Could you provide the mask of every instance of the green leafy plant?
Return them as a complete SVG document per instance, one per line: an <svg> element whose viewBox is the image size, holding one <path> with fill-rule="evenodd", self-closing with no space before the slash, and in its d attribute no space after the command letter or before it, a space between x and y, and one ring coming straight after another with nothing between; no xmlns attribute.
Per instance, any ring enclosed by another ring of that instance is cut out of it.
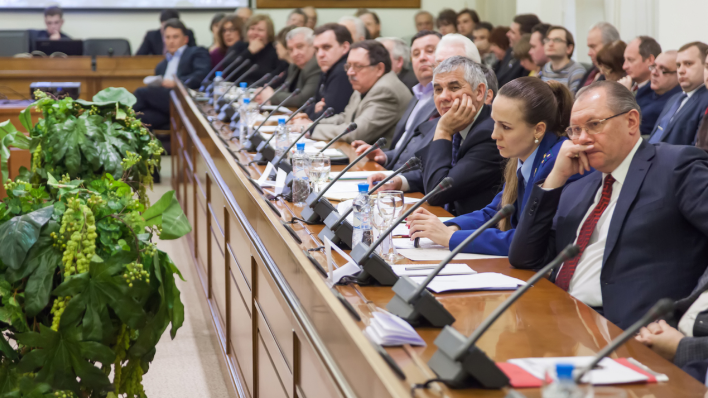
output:
<svg viewBox="0 0 708 398"><path fill-rule="evenodd" d="M168 255L156 247L156 239L178 239L192 230L172 190L150 206L144 191L151 182L151 171L158 166L161 148L134 117L130 108L135 98L124 90L110 89L100 93L90 102L42 97L35 103L46 117L31 127L28 107L19 118L31 134L30 141L7 123L0 125L0 155L3 161L7 146L28 146L33 153L33 171L24 169L16 179L4 185L8 196L0 204L0 298L0 398L81 397L146 397L141 381L156 353L156 344L169 326L172 339L184 322L184 309L175 280L182 275ZM123 157L116 165L115 156Z"/></svg>

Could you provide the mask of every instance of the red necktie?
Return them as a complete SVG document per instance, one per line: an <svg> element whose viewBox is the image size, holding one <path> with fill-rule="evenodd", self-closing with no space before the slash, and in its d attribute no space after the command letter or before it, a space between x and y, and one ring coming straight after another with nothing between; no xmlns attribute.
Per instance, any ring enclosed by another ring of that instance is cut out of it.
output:
<svg viewBox="0 0 708 398"><path fill-rule="evenodd" d="M609 173L605 178L603 186L600 200L583 224L576 242L580 249L580 253L572 259L564 263L556 279L555 283L564 290L568 291L570 282L580 259L589 242L591 236L599 219L609 204L612 193L612 186L615 180Z"/></svg>

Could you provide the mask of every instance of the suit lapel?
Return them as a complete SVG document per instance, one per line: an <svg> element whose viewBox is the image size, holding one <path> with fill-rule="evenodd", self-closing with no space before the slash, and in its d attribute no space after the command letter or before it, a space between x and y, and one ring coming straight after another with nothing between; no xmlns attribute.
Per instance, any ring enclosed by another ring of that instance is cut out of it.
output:
<svg viewBox="0 0 708 398"><path fill-rule="evenodd" d="M688 113L692 112L695 105L700 99L702 92L706 90L705 86L701 86L686 102L676 113L672 119L667 127L667 131L664 137L664 141L669 135L677 123L689 117Z"/></svg>
<svg viewBox="0 0 708 398"><path fill-rule="evenodd" d="M394 136L391 145L392 149L401 137L404 132L405 132L406 128L405 128L407 121L416 105L418 102L418 100L414 98L409 104L403 116L400 120L400 124L398 125Z"/></svg>
<svg viewBox="0 0 708 398"><path fill-rule="evenodd" d="M613 213L609 228L603 259L603 267L612 252L614 248L630 207L635 200L647 172L651 166L651 160L656 152L655 147L646 141L643 141L632 160Z"/></svg>

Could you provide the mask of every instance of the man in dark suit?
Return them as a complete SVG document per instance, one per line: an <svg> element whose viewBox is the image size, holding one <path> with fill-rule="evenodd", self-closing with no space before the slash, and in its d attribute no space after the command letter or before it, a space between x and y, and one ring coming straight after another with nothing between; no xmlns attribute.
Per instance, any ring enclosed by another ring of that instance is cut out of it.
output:
<svg viewBox="0 0 708 398"><path fill-rule="evenodd" d="M635 93L636 100L641 110L642 120L640 131L642 135L650 135L668 97L661 98L661 94L656 93L650 83L652 75L651 69L656 66L656 59L660 54L662 50L658 42L653 38L646 36L640 36L628 43L625 50L624 55L625 60L622 68L628 75L618 81Z"/></svg>
<svg viewBox="0 0 708 398"><path fill-rule="evenodd" d="M631 92L617 82L603 81L594 83L578 92L571 116L571 125L567 130L572 141L565 142L559 153L553 169L541 187L534 185L510 248L509 261L515 268L536 269L546 264L568 245L574 243L580 247L580 255L565 262L551 278L560 287L622 328L626 328L646 313L661 298L679 299L690 295L708 264L708 208L705 204L704 189L708 181L708 154L694 147L649 144L640 137L640 110ZM593 167L597 171L562 188L570 176Z"/></svg>
<svg viewBox="0 0 708 398"><path fill-rule="evenodd" d="M165 51L163 37L163 33L166 21L173 19L179 19L179 12L173 9L165 9L160 14L160 19L161 27L160 29L148 31L145 36L143 41L135 55L164 55ZM188 46L196 46L194 35L191 29L187 29L188 42Z"/></svg>
<svg viewBox="0 0 708 398"><path fill-rule="evenodd" d="M160 130L169 129L169 114L170 90L176 86L175 80L180 79L187 87L195 89L199 87L200 83L209 72L211 68L211 61L208 51L202 47L187 47L188 39L185 26L178 19L173 19L166 22L164 28L165 44L167 51L166 59L159 63L155 69L155 76L162 76L161 86L151 86L139 88L135 92L137 101L133 108L137 112L141 112L140 118L145 124L149 124L151 128Z"/></svg>
<svg viewBox="0 0 708 398"><path fill-rule="evenodd" d="M664 142L676 145L695 145L699 125L708 107L708 91L704 84L704 70L706 55L708 55L708 44L700 42L692 42L680 47L676 59L679 84L683 91L669 99L658 119L649 139L650 143Z"/></svg>
<svg viewBox="0 0 708 398"><path fill-rule="evenodd" d="M605 80L604 75L601 74L597 66L597 62L596 57L598 52L605 46L617 40L620 40L620 35L618 31L614 26L607 22L600 22L596 24L589 30L587 38L588 55L591 59L592 63L592 67L587 71L581 80L579 87L579 89L586 86L597 80Z"/></svg>
<svg viewBox="0 0 708 398"><path fill-rule="evenodd" d="M41 40L68 40L72 39L61 31L64 22L63 17L63 10L56 6L46 7L44 11L44 21L46 26L46 30L29 30L30 38L30 51L34 51L36 48L36 41Z"/></svg>
<svg viewBox="0 0 708 398"><path fill-rule="evenodd" d="M513 46L520 40L522 35L527 34L531 34L533 27L542 22L535 14L519 14L514 19L507 34L510 44L503 59L499 63L497 71L497 77L500 88L508 82L522 76L526 76L530 73L520 65L520 61L513 57Z"/></svg>

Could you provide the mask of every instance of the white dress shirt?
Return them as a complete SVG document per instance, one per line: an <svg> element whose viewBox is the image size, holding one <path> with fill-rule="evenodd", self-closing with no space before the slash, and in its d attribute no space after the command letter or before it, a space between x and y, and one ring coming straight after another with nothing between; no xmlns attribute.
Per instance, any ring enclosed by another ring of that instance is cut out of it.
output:
<svg viewBox="0 0 708 398"><path fill-rule="evenodd" d="M611 174L615 180L612 186L612 193L610 201L607 207L600 217L592 234L585 250L580 258L570 282L568 292L573 296L589 306L594 307L602 307L603 303L600 278L603 264L604 253L611 221L621 190L626 179L629 167L635 154L642 142L642 139L638 139L636 144L627 156ZM600 201L604 180L607 174L603 173L603 182L598 189L593 202L589 207L576 232L576 236L580 236L580 231L585 221Z"/></svg>
<svg viewBox="0 0 708 398"><path fill-rule="evenodd" d="M166 58L168 62L167 67L163 76L163 79L167 79L176 80L177 76L178 68L181 57L184 51L188 47L185 45L176 50L174 54L167 53Z"/></svg>
<svg viewBox="0 0 708 398"><path fill-rule="evenodd" d="M681 318L678 324L678 330L686 336L689 337L693 337L694 325L698 314L708 309L708 292L704 292L699 296L684 314Z"/></svg>

